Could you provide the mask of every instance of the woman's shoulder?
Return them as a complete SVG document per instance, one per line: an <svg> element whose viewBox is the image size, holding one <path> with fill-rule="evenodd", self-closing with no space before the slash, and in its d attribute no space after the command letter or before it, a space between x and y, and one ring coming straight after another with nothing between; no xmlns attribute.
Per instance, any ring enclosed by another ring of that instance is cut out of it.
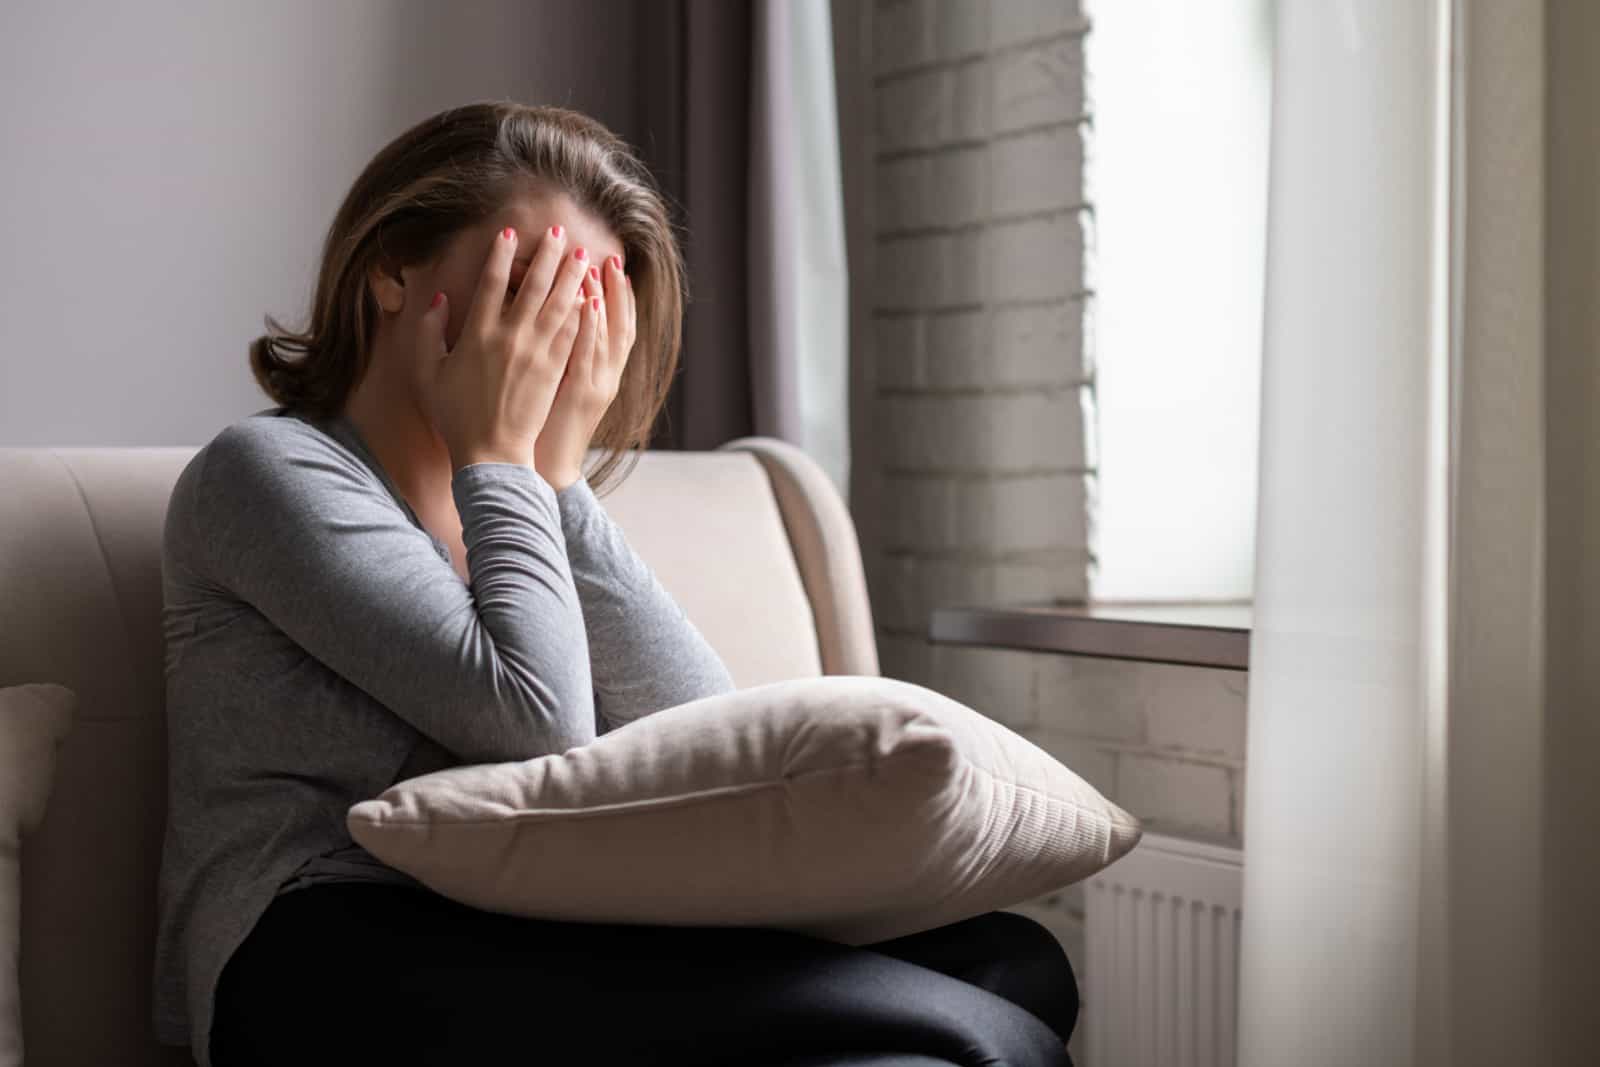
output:
<svg viewBox="0 0 1600 1067"><path fill-rule="evenodd" d="M359 456L324 428L328 424L279 407L259 411L228 424L196 452L177 478L169 500L163 536L167 551L174 559L197 558L215 559L238 536L252 530L293 529L334 512L350 517L383 518L394 506L385 488Z"/></svg>
<svg viewBox="0 0 1600 1067"><path fill-rule="evenodd" d="M223 454L231 458L247 458L261 454L279 456L288 453L343 450L339 442L325 431L323 421L284 407L275 407L262 410L236 420L219 431L200 451L210 454Z"/></svg>
<svg viewBox="0 0 1600 1067"><path fill-rule="evenodd" d="M177 478L171 505L199 511L231 506L246 508L278 494L314 493L329 483L337 483L343 493L352 489L382 493L365 464L325 428L323 421L278 406L258 411L228 424L197 451Z"/></svg>
<svg viewBox="0 0 1600 1067"><path fill-rule="evenodd" d="M370 481L367 467L348 445L329 432L329 421L277 406L259 411L228 424L197 452L190 465L201 469L210 483L236 478L248 480L267 477L278 483L287 480L324 481L329 475L346 482L353 478L365 484Z"/></svg>

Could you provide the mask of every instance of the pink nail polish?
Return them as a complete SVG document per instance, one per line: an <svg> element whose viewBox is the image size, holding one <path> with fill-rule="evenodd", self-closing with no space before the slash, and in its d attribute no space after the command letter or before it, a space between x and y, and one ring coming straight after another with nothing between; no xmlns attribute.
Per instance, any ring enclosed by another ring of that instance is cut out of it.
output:
<svg viewBox="0 0 1600 1067"><path fill-rule="evenodd" d="M586 252L584 248L580 246L574 251L574 259L583 260L586 258Z"/></svg>

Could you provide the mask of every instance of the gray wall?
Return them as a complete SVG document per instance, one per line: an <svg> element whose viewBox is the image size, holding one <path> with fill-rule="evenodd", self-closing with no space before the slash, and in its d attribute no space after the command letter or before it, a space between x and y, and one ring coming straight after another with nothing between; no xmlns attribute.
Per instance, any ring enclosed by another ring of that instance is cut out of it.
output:
<svg viewBox="0 0 1600 1067"><path fill-rule="evenodd" d="M1543 832L1543 978L1538 993L1545 1050L1528 1061L1567 1064L1600 1062L1600 1026L1594 1008L1597 990L1590 949L1600 943L1600 852L1595 847L1595 827L1600 824L1600 779L1594 769L1600 747L1600 511L1600 300L1600 134L1593 119L1600 101L1600 8L1588 0L1548 0L1545 9L1544 158L1545 470L1545 678Z"/></svg>
<svg viewBox="0 0 1600 1067"><path fill-rule="evenodd" d="M280 0L271 4L50 4L33 0L0 6L0 138L7 164L0 172L0 445L199 445L232 420L270 405L248 374L247 348L268 313L285 323L301 324L315 279L320 242L345 191L371 155L405 128L442 108L486 97L571 106L592 114L633 143L638 137L634 5L626 0L484 0L463 6L380 0Z"/></svg>

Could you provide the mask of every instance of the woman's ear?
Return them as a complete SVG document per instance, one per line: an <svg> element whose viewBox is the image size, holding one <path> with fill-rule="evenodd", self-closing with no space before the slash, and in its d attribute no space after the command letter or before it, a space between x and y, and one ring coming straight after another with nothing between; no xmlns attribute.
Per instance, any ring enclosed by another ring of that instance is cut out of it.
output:
<svg viewBox="0 0 1600 1067"><path fill-rule="evenodd" d="M368 285L379 307L386 313L397 314L403 309L405 296L403 282L384 271L381 264L374 263L368 270Z"/></svg>

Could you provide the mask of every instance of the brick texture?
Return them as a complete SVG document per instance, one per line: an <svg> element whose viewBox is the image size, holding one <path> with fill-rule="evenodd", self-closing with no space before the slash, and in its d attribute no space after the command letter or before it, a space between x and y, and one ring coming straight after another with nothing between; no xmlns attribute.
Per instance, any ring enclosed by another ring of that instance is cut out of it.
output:
<svg viewBox="0 0 1600 1067"><path fill-rule="evenodd" d="M1043 470L1082 469L1084 425L1078 388L1049 391L1030 389L999 392L898 394L882 397L882 413L888 438L883 444L888 468L901 471L987 474L1002 476ZM1061 543L1086 544L1082 531L1063 530Z"/></svg>
<svg viewBox="0 0 1600 1067"><path fill-rule="evenodd" d="M856 447L856 464L872 464L875 484L872 591L883 673L935 688L991 716L1050 753L1154 829L1238 844L1244 829L1245 676L1231 672L928 643L929 615L938 606L1086 596L1095 495L1093 219L1083 175L1093 102L1086 97L1083 47L1092 28L1075 0L871 0L870 101L862 101L873 269L857 279L855 296L871 309L871 438ZM1057 934L1083 979L1083 887L1073 885L1010 909L1033 916Z"/></svg>
<svg viewBox="0 0 1600 1067"><path fill-rule="evenodd" d="M971 477L890 475L883 505L888 509L887 545L891 548L985 550L1010 553L1047 550L1061 543L1061 529L1081 528L1085 521L1084 481L1077 472L1004 477L982 476Z"/></svg>

